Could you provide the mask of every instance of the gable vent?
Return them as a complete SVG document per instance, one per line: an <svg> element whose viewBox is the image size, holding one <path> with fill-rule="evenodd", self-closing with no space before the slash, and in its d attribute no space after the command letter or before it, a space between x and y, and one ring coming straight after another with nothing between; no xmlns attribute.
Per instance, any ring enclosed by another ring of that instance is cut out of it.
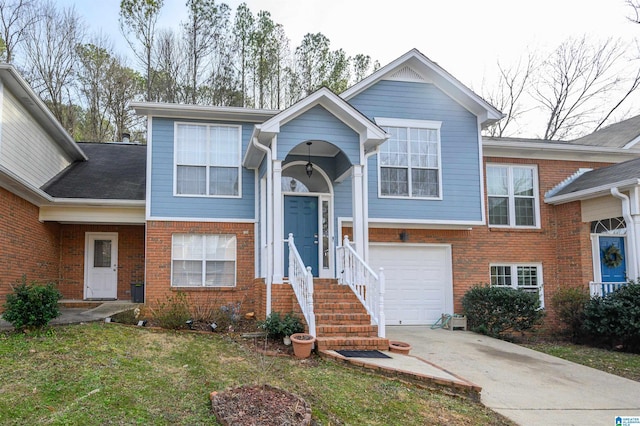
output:
<svg viewBox="0 0 640 426"><path fill-rule="evenodd" d="M389 75L386 79L391 80L405 81L422 82L429 82L409 66L405 66L394 73Z"/></svg>

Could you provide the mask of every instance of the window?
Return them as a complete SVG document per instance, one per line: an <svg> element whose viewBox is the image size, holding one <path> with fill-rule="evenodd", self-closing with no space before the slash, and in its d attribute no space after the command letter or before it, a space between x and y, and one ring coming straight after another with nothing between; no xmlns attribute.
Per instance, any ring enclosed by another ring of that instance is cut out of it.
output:
<svg viewBox="0 0 640 426"><path fill-rule="evenodd" d="M236 235L174 234L172 244L172 280L171 285L175 287L234 287L236 282Z"/></svg>
<svg viewBox="0 0 640 426"><path fill-rule="evenodd" d="M494 265L490 266L491 286L511 287L525 291L538 293L540 298L541 307L544 307L543 287L542 280L541 265L519 265Z"/></svg>
<svg viewBox="0 0 640 426"><path fill-rule="evenodd" d="M176 124L175 151L176 175L175 186L175 193L179 195L214 196L239 196L240 180L240 165L241 135L239 126L188 124Z"/></svg>
<svg viewBox="0 0 640 426"><path fill-rule="evenodd" d="M381 146L378 156L379 172L379 190L380 196L393 197L423 198L440 198L440 122L435 122L412 120L406 121L391 119L376 119L377 123L382 126L385 131L390 134L390 138Z"/></svg>
<svg viewBox="0 0 640 426"><path fill-rule="evenodd" d="M535 167L527 166L512 166L491 165L487 167L487 184L489 219L489 225L515 227L539 227L538 208L537 171Z"/></svg>

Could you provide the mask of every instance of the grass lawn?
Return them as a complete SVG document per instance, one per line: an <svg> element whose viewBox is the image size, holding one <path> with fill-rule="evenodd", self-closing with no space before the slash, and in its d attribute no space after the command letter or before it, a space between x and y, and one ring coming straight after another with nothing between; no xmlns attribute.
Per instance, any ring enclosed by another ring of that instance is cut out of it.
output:
<svg viewBox="0 0 640 426"><path fill-rule="evenodd" d="M37 335L0 333L0 424L47 424L70 425L103 424L178 424L191 425L216 424L210 409L209 393L241 385L270 384L301 396L311 404L315 425L510 425L514 424L480 404L347 368L340 364L316 358L303 361L293 359L261 356L222 335L182 333L99 323L52 328Z"/></svg>
<svg viewBox="0 0 640 426"><path fill-rule="evenodd" d="M552 343L540 342L542 343L528 343L523 345L532 349L570 361L633 380L640 381L640 355L627 353L604 350L587 346L556 342Z"/></svg>

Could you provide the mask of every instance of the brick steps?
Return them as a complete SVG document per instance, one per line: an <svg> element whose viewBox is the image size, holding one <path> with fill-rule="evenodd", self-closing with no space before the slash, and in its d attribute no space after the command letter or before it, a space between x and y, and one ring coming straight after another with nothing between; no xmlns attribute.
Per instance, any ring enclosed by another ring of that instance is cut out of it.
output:
<svg viewBox="0 0 640 426"><path fill-rule="evenodd" d="M378 327L371 324L371 320L365 309L350 289L345 286L338 285L337 280L314 280L314 308L316 323L317 346L318 350L389 350L389 340L377 337Z"/></svg>

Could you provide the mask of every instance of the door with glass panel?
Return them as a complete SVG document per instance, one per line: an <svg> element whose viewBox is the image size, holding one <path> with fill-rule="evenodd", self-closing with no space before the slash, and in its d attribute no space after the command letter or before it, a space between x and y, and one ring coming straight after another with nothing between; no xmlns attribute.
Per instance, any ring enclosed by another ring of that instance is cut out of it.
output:
<svg viewBox="0 0 640 426"><path fill-rule="evenodd" d="M117 299L118 263L118 233L87 233L85 239L86 243L85 258L85 286L84 299Z"/></svg>

